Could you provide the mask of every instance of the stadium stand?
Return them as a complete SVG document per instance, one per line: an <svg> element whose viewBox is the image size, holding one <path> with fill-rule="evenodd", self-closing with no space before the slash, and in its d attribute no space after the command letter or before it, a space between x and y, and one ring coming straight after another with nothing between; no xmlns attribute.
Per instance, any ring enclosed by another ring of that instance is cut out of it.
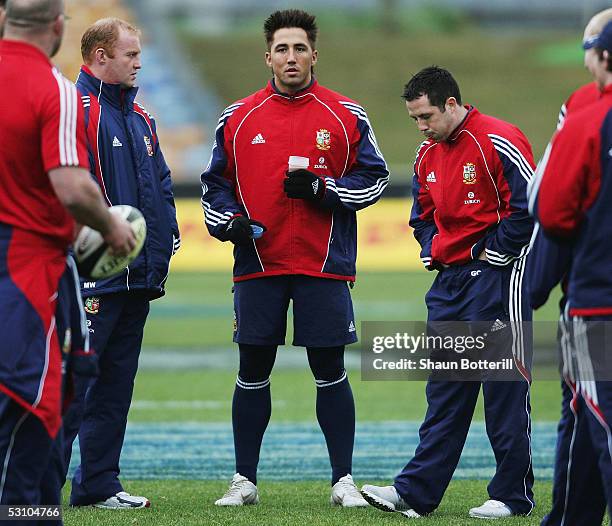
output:
<svg viewBox="0 0 612 526"><path fill-rule="evenodd" d="M178 182L197 182L210 151L210 133L205 126L209 114L213 120L221 107L214 98L193 78L187 78L181 70L190 70L177 56L171 31L159 30L157 22L140 15L143 11L136 2L133 6L121 0L108 0L103 4L96 0L66 0L66 10L71 18L66 32L64 45L56 58L57 64L68 78L75 80L82 62L80 54L80 39L86 28L97 19L111 16L121 18L129 21L142 29L143 67L139 74L139 101L157 118L158 132L166 159L173 172L173 181ZM201 111L201 106L210 106L209 110Z"/></svg>

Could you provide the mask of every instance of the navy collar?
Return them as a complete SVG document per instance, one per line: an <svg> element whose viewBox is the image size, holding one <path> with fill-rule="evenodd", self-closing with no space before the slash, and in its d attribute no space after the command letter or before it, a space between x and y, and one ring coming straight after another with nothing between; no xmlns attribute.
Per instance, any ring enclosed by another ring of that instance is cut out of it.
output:
<svg viewBox="0 0 612 526"><path fill-rule="evenodd" d="M314 75L312 75L310 83L306 87L302 88L292 95L282 92L276 86L274 78L271 79L269 85L270 90L275 93L287 98L293 98L303 94L311 90L317 83Z"/></svg>
<svg viewBox="0 0 612 526"><path fill-rule="evenodd" d="M118 108L127 111L132 109L136 95L138 91L138 87L134 87L129 89L122 89L119 84L109 84L102 81L96 77L87 66L83 65L77 79L77 84L80 88L84 86L84 91Z"/></svg>
<svg viewBox="0 0 612 526"><path fill-rule="evenodd" d="M463 106L468 110L466 114L462 120L452 132L449 136L444 142L449 142L453 141L457 138L459 134L466 126L471 117L476 114L479 113L474 106L470 105Z"/></svg>

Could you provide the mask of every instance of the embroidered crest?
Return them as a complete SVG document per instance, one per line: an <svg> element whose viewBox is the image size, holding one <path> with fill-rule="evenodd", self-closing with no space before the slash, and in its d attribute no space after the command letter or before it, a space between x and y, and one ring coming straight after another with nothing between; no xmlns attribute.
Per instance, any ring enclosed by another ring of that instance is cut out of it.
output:
<svg viewBox="0 0 612 526"><path fill-rule="evenodd" d="M316 147L320 150L329 150L331 146L331 135L329 131L325 129L321 129L316 132Z"/></svg>
<svg viewBox="0 0 612 526"><path fill-rule="evenodd" d="M85 299L84 305L84 309L87 313L92 314L98 314L99 311L100 301L99 297L89 297Z"/></svg>
<svg viewBox="0 0 612 526"><path fill-rule="evenodd" d="M466 163L463 168L463 184L476 184L476 169L475 164L471 163Z"/></svg>
<svg viewBox="0 0 612 526"><path fill-rule="evenodd" d="M152 146L151 141L149 137L145 135L144 138L144 142L146 146L148 155L153 157L154 153Z"/></svg>

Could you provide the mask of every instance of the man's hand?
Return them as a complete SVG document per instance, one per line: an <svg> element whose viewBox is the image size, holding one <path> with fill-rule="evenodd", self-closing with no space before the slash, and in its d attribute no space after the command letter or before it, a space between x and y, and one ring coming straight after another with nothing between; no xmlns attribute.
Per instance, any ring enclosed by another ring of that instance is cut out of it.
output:
<svg viewBox="0 0 612 526"><path fill-rule="evenodd" d="M478 260L488 261L487 256L485 250L483 250L480 254L478 258Z"/></svg>
<svg viewBox="0 0 612 526"><path fill-rule="evenodd" d="M261 227L265 233L266 227L261 223L254 220L249 220L246 216L238 215L230 219L225 225L220 239L223 241L230 241L236 245L247 245L253 241L253 231L250 225L255 225Z"/></svg>
<svg viewBox="0 0 612 526"><path fill-rule="evenodd" d="M110 220L109 230L103 236L103 238L110 247L114 255L120 256L124 256L131 252L136 245L136 239L131 226L127 221L119 216L109 212Z"/></svg>
<svg viewBox="0 0 612 526"><path fill-rule="evenodd" d="M323 197L325 190L325 181L315 174L305 169L299 169L293 171L287 172L287 176L284 181L284 190L288 198L310 200L318 200Z"/></svg>

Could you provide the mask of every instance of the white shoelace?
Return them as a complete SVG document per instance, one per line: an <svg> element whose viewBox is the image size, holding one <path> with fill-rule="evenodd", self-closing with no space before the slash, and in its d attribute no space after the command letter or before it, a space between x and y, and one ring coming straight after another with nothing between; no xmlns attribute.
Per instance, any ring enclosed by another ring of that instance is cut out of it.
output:
<svg viewBox="0 0 612 526"><path fill-rule="evenodd" d="M245 481L246 480L242 480L234 481L233 479L230 486L222 498L232 497L239 493L241 489L241 487Z"/></svg>
<svg viewBox="0 0 612 526"><path fill-rule="evenodd" d="M339 481L346 494L350 495L350 496L358 498L362 498L361 494L354 483L355 482L351 482L342 480L343 481Z"/></svg>

